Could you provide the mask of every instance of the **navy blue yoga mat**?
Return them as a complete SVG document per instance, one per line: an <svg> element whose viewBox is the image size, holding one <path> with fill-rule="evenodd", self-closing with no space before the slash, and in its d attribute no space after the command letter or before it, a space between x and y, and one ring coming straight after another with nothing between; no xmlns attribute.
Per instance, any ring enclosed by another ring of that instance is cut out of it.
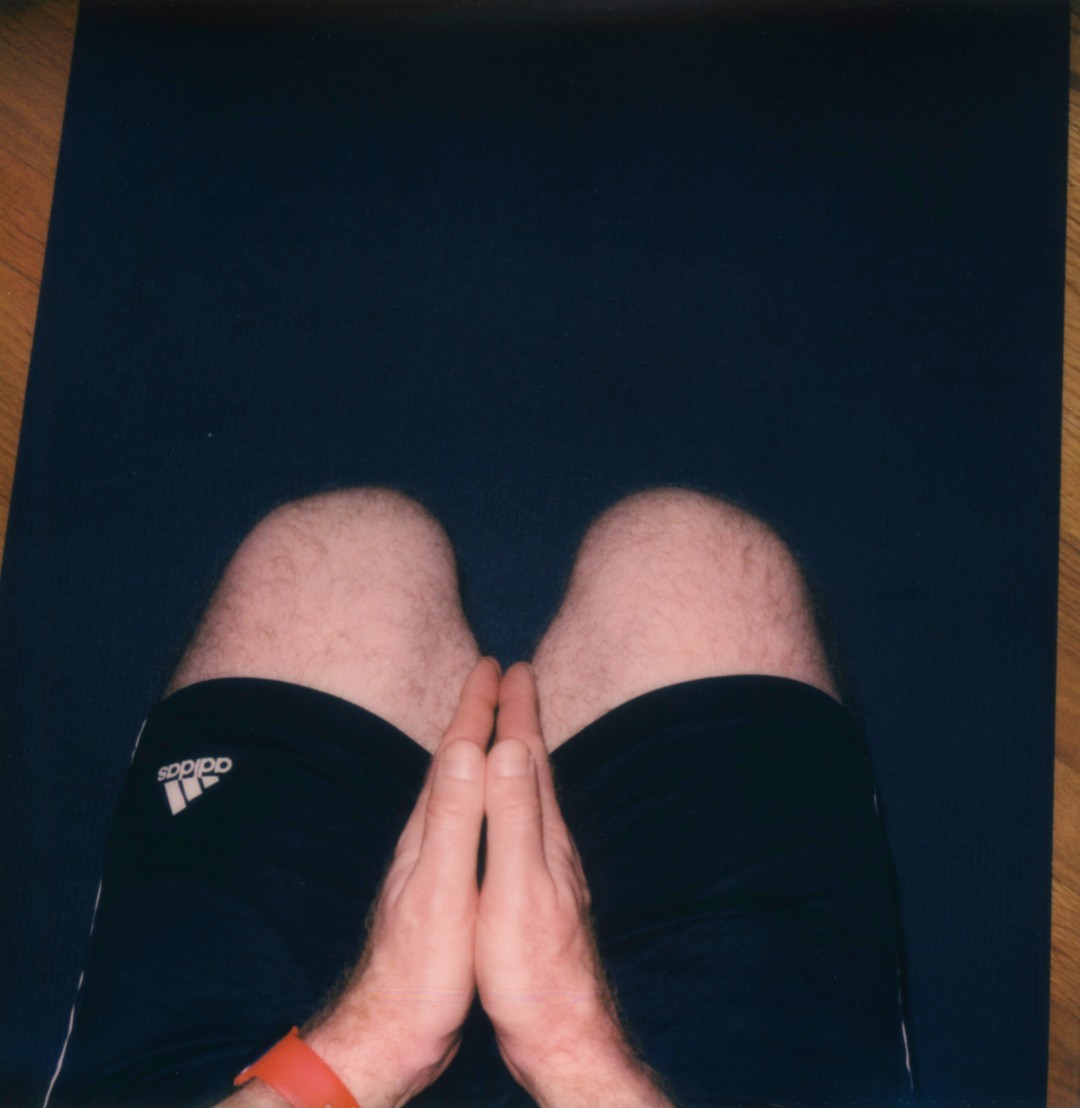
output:
<svg viewBox="0 0 1080 1108"><path fill-rule="evenodd" d="M424 499L447 526L460 554L468 611L484 648L507 660L527 654L555 607L577 539L593 513L643 484L683 483L733 497L781 527L831 607L872 751L903 900L913 1058L927 1104L1039 1104L1045 1087L1068 26L1067 4L991 2L790 9L682 5L647 15L550 13L339 11L86 3L80 16L0 600L4 972L2 1102L40 1101L55 1066L82 962L109 819L136 733L229 553L258 516L284 499L340 484L391 483ZM162 958L199 958L197 946Z"/></svg>

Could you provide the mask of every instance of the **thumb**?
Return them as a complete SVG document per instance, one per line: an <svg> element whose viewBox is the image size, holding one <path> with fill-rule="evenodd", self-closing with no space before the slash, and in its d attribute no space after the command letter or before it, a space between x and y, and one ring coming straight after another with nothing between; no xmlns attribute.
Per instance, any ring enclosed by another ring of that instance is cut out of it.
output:
<svg viewBox="0 0 1080 1108"><path fill-rule="evenodd" d="M518 884L538 867L546 868L543 845L543 823L536 764L528 746L518 739L504 739L496 743L489 754L486 777L487 855L485 878L506 889Z"/></svg>
<svg viewBox="0 0 1080 1108"><path fill-rule="evenodd" d="M436 756L425 813L423 836L414 872L453 886L470 880L475 887L479 843L484 810L485 755L477 744L468 739L455 739L441 749Z"/></svg>

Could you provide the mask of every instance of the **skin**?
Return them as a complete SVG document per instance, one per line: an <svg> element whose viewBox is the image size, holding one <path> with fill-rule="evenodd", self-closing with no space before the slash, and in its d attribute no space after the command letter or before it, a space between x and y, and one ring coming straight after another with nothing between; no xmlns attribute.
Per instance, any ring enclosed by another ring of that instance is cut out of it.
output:
<svg viewBox="0 0 1080 1108"><path fill-rule="evenodd" d="M485 810L488 822L487 865L476 920L475 973L480 1000L494 1027L499 1049L511 1073L541 1106L614 1105L658 1106L670 1104L651 1072L635 1057L620 1026L593 937L589 912L589 891L576 848L559 809L538 712L537 691L530 667L522 663L511 668L501 683L495 740L487 759Z"/></svg>
<svg viewBox="0 0 1080 1108"><path fill-rule="evenodd" d="M459 1047L461 1025L478 990L508 1069L539 1104L558 1108L668 1105L657 1080L634 1056L618 1023L592 935L587 884L553 789L548 753L608 710L654 688L702 677L752 672L787 677L838 695L816 629L810 596L795 556L769 526L734 504L686 488L656 488L628 496L598 516L582 541L562 605L535 651L532 668L519 663L502 676L494 660L482 659L460 606L452 547L440 525L422 506L391 489L365 488L322 494L281 506L259 523L234 557L170 688L218 677L254 676L294 682L344 697L384 717L435 756L376 905L367 947L338 1002L304 1030L305 1040L344 1080L364 1108L404 1104L445 1070ZM286 1103L256 1079L229 1102L254 1106ZM487 858L482 887L477 886L477 855L485 819Z"/></svg>
<svg viewBox="0 0 1080 1108"><path fill-rule="evenodd" d="M493 1025L499 1049L512 1075L543 1108L670 1105L655 1076L634 1056L620 1027L591 932L588 889L577 852L559 809L538 714L536 687L530 666L519 662L501 678L496 661L484 658L469 673L450 724L438 746L420 796L399 841L373 914L369 940L351 979L335 1006L302 1031L302 1037L334 1070L364 1108L387 1108L408 1102L441 1074L458 1050L462 1026L476 991ZM257 1078L225 1102L231 1108L256 1108L287 1103ZM482 887L476 881L483 818L487 817L487 858Z"/></svg>

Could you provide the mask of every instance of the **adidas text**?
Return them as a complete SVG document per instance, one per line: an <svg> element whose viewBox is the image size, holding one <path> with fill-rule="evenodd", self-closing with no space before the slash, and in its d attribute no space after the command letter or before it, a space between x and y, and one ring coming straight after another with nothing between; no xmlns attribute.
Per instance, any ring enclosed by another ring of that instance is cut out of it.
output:
<svg viewBox="0 0 1080 1108"><path fill-rule="evenodd" d="M232 759L227 757L202 757L172 763L160 768L157 775L158 781L164 784L167 801L173 816L183 810L206 789L218 783L221 776L229 772L233 767Z"/></svg>

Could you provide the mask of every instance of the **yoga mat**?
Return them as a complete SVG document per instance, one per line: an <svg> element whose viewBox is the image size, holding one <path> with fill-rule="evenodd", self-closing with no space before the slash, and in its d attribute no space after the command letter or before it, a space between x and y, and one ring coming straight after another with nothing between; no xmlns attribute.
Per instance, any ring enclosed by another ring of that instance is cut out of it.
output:
<svg viewBox="0 0 1080 1108"><path fill-rule="evenodd" d="M230 552L260 515L284 499L342 484L390 483L422 498L444 522L459 552L468 611L483 647L507 661L527 654L555 608L577 540L593 514L636 487L677 482L735 498L781 528L830 606L870 745L902 895L913 1062L926 1104L1039 1104L1045 1089L1068 31L1065 3L872 4L780 9L719 4L611 11L341 9L97 3L80 14L0 597L4 976L2 1102L39 1102L57 1062L86 944L109 819L135 737ZM200 958L197 942L162 958Z"/></svg>

